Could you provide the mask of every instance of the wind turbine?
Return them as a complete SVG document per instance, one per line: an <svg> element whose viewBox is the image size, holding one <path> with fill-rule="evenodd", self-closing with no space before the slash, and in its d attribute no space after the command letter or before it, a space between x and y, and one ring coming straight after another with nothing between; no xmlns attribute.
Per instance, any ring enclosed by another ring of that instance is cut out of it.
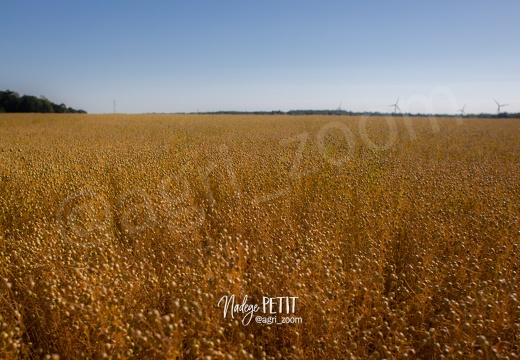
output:
<svg viewBox="0 0 520 360"><path fill-rule="evenodd" d="M342 103L340 100L339 108L338 106L337 111L342 111L342 106L341 108Z"/></svg>
<svg viewBox="0 0 520 360"><path fill-rule="evenodd" d="M394 107L394 115L397 111L398 109L400 113L401 111L401 110L398 105L399 97L398 97L395 104L389 105L389 107Z"/></svg>
<svg viewBox="0 0 520 360"><path fill-rule="evenodd" d="M460 109L457 111L460 112L463 117L465 114L465 108L466 104L464 104L464 106Z"/></svg>
<svg viewBox="0 0 520 360"><path fill-rule="evenodd" d="M500 115L501 106L502 107L504 107L510 105L508 104L499 104L499 102L495 99L493 99L497 105L498 106L497 109L497 114Z"/></svg>

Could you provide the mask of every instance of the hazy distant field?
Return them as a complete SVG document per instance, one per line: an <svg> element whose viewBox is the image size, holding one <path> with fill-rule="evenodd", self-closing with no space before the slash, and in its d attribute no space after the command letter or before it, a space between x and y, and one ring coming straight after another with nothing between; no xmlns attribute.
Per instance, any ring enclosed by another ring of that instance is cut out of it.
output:
<svg viewBox="0 0 520 360"><path fill-rule="evenodd" d="M93 358L272 359L417 358L518 358L520 347L520 120L503 120L295 116L125 115L24 115L0 114L0 359L44 357L55 353L62 358ZM247 303L261 305L248 324L244 313L226 314L220 299L234 294L239 306L247 294ZM293 297L295 308L273 306L278 314L265 315L262 306L266 298ZM256 316L282 318L290 324L256 324Z"/></svg>

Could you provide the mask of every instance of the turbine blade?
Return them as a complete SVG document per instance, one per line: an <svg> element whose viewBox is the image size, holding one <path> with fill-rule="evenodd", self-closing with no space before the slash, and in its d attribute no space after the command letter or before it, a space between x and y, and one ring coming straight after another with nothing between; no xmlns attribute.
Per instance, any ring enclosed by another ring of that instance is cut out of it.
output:
<svg viewBox="0 0 520 360"><path fill-rule="evenodd" d="M496 99L492 99L494 100L496 104L500 106L500 105Z"/></svg>

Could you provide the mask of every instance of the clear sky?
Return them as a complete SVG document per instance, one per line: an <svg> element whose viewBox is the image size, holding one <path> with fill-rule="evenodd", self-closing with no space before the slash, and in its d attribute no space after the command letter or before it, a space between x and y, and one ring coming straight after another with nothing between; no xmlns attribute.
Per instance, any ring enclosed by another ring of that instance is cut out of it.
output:
<svg viewBox="0 0 520 360"><path fill-rule="evenodd" d="M106 0L74 1L38 0L6 1L0 4L0 22L4 34L0 43L0 90L8 89L31 95L43 95L53 101L94 113L111 113L116 99L117 111L124 113L247 110L335 109L340 105L347 111L388 111L397 98L403 112L453 113L466 104L466 113L496 112L493 98L510 105L503 111L520 112L520 1L445 0L431 1L304 1L246 1L138 1Z"/></svg>

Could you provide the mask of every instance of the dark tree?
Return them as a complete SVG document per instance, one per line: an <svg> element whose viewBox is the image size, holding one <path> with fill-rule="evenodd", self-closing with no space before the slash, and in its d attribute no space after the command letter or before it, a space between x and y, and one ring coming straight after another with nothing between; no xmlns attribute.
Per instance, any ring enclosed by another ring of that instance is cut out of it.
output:
<svg viewBox="0 0 520 360"><path fill-rule="evenodd" d="M67 108L65 104L61 103L63 104L57 105L58 104L53 104L53 109L54 113L65 113L67 112Z"/></svg>
<svg viewBox="0 0 520 360"><path fill-rule="evenodd" d="M6 91L0 91L0 112L13 113L19 112L28 113L26 112L35 113L87 113L83 110L78 110L68 107L64 104L57 105L52 102L43 96L39 98L34 96L26 95L21 97L18 93L8 90Z"/></svg>
<svg viewBox="0 0 520 360"><path fill-rule="evenodd" d="M5 112L18 112L19 106L20 108L20 97L18 93L8 90L4 92L2 90L0 93L0 107L2 107L3 108Z"/></svg>

